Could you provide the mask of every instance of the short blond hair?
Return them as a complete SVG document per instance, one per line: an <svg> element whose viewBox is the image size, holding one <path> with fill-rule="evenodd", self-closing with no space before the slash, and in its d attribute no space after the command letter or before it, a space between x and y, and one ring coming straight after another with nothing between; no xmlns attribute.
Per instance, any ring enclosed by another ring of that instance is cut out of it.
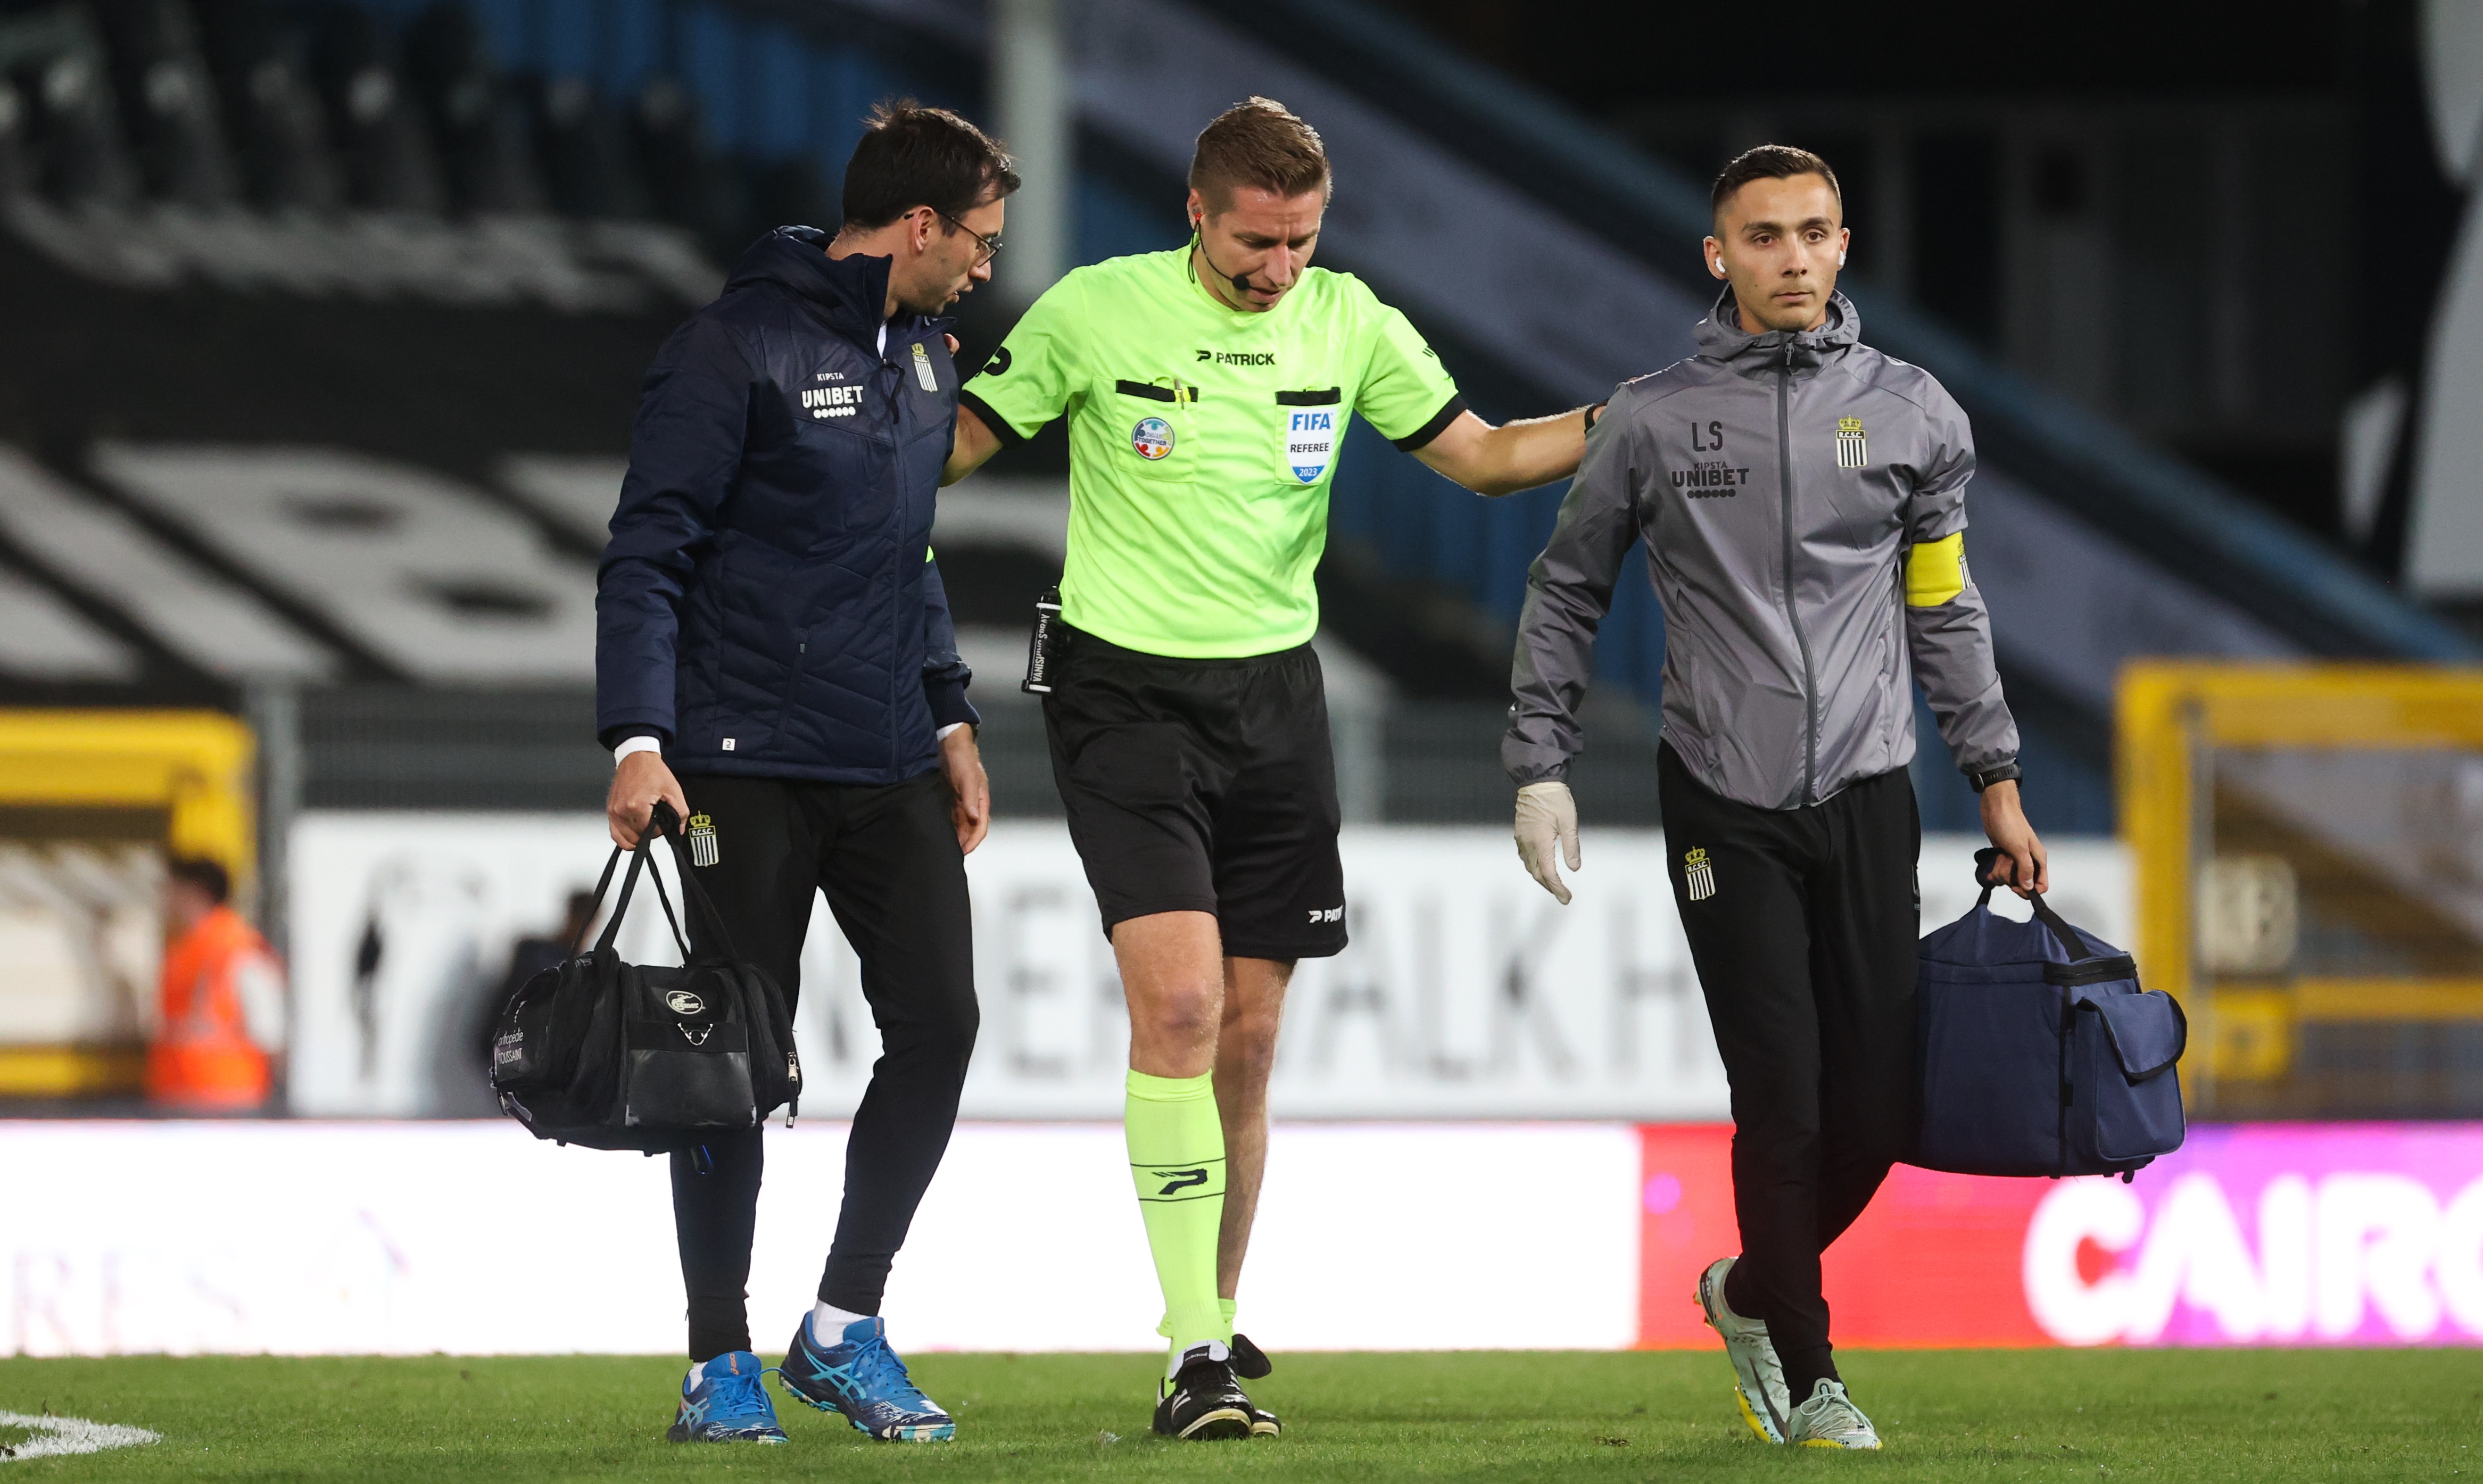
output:
<svg viewBox="0 0 2483 1484"><path fill-rule="evenodd" d="M1254 95L1220 114L1198 135L1188 183L1201 195L1211 211L1228 210L1236 188L1259 188L1288 199L1318 189L1324 199L1333 188L1328 160L1319 132L1275 100Z"/></svg>

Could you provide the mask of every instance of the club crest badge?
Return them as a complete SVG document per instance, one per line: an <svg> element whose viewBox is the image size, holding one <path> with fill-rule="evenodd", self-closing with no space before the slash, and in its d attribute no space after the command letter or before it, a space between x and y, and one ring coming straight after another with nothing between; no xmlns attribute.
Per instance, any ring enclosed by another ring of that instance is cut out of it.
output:
<svg viewBox="0 0 2483 1484"><path fill-rule="evenodd" d="M1704 848L1692 848L1684 856L1686 894L1690 901L1703 901L1715 895L1717 889L1712 860Z"/></svg>
<svg viewBox="0 0 2483 1484"><path fill-rule="evenodd" d="M1139 420L1132 430L1131 440L1133 448L1141 458L1151 461L1161 461L1172 451L1176 436L1170 424L1161 417L1149 416Z"/></svg>
<svg viewBox="0 0 2483 1484"><path fill-rule="evenodd" d="M690 845L693 864L700 867L709 867L715 865L720 858L718 835L710 816L700 813L692 815L686 822L685 834Z"/></svg>
<svg viewBox="0 0 2483 1484"><path fill-rule="evenodd" d="M1834 448L1837 467L1855 470L1865 467L1869 464L1865 430L1859 418L1845 416L1838 420L1834 437Z"/></svg>
<svg viewBox="0 0 2483 1484"><path fill-rule="evenodd" d="M696 1016L707 1008L702 997L688 991L675 990L664 995L666 1006L679 1016Z"/></svg>

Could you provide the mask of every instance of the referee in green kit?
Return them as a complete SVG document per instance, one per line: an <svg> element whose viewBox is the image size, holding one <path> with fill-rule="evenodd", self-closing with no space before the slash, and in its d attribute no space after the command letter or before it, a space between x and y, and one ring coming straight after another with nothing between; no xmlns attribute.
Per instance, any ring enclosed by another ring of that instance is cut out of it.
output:
<svg viewBox="0 0 2483 1484"><path fill-rule="evenodd" d="M1195 236L1187 249L1113 259L1071 272L1038 300L962 394L948 484L1064 412L1070 417L1072 508L1061 595L1063 634L1044 708L1055 779L1125 985L1132 1030L1126 1118L1131 1163L1165 1307L1171 1352L1154 1425L1178 1438L1276 1436L1280 1427L1237 1383L1267 1373L1266 1356L1233 1332L1234 1302L1265 1163L1267 1089L1285 990L1295 960L1336 954L1347 942L1337 798L1321 669L1310 643L1320 620L1312 574L1325 543L1329 483L1348 416L1354 412L1437 471L1486 496L1526 490L1571 474L1583 454L1586 410L1494 429L1468 410L1439 359L1406 320L1352 276L1309 268L1332 183L1319 134L1276 102L1253 97L1219 116L1197 139L1187 209Z"/></svg>

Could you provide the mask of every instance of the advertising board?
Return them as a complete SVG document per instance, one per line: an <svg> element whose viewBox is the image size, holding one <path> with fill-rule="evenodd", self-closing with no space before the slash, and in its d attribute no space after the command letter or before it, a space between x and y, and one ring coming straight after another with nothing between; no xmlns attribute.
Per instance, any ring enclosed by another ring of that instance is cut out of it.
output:
<svg viewBox="0 0 2483 1484"><path fill-rule="evenodd" d="M0 1353L671 1353L681 1317L664 1161L543 1145L507 1122L394 1123L0 1122L0 1159L43 1174L44 1199L0 1203ZM2483 1125L2267 1126L2194 1127L2188 1147L2123 1182L1985 1179L1899 1168L1824 1263L1839 1346L2483 1344ZM1270 1349L1711 1348L1692 1294L1698 1269L1736 1249L1724 1126L1503 1123L1279 1124L1242 1297L1244 1325ZM1117 1125L971 1123L960 1126L894 1269L886 1309L908 1349L1138 1350L1152 1348L1159 1303ZM843 1126L772 1127L749 1294L761 1349L811 1302L840 1195ZM1525 1303L1469 1305L1479 1275L1522 1271Z"/></svg>
<svg viewBox="0 0 2483 1484"><path fill-rule="evenodd" d="M1562 908L1523 873L1506 830L1371 826L1344 832L1350 947L1335 959L1304 961L1294 977L1270 1100L1279 1118L1716 1120L1727 1114L1726 1087L1666 875L1662 834L1589 828L1572 905ZM556 931L568 893L592 887L609 847L600 815L323 813L304 815L292 835L295 1032L291 1095L294 1111L331 1117L481 1115L494 1109L481 1072L482 1026L520 936ZM1121 1112L1128 1032L1120 987L1082 870L1061 825L1009 820L969 859L982 1027L963 1102L968 1118L1113 1119ZM803 1106L813 1116L842 1116L857 1104L879 1047L852 955L822 904L816 906L804 954L797 1031L808 1078ZM2068 840L2053 847L2059 905L2072 919L2114 941L2126 923L2123 856L2111 841ZM1921 874L1926 924L1947 921L1970 907L1971 838L1935 835L1925 842ZM675 960L662 916L652 901L633 907L619 946L633 963Z"/></svg>

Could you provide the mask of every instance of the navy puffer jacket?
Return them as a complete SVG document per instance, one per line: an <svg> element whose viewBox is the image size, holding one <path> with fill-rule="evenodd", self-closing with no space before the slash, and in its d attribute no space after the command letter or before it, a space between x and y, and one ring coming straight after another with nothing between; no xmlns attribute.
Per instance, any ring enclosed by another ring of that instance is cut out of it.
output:
<svg viewBox="0 0 2483 1484"><path fill-rule="evenodd" d="M758 242L735 267L723 293L672 334L648 374L629 461L598 582L598 729L607 748L632 735L659 735L674 770L880 786L936 767L938 727L975 720L943 587L928 547L940 473L951 447L958 383L939 319L905 314L887 324L885 356L877 348L890 259L825 256L826 233L789 225Z"/></svg>

